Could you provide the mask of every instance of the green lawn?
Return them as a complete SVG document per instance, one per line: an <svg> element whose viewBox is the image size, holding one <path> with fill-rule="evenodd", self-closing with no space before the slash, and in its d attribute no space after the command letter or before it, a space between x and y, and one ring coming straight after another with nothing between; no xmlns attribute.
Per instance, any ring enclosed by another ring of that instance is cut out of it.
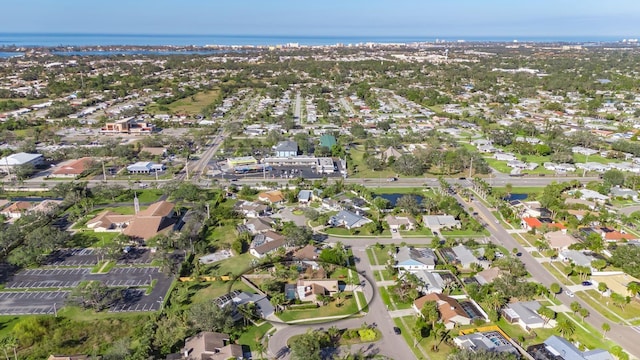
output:
<svg viewBox="0 0 640 360"><path fill-rule="evenodd" d="M346 292L348 298L342 300L342 306L337 306L338 300L331 301L328 305L319 307L315 309L291 310L287 310L279 314L278 317L283 321L287 322L297 320L308 319L312 322L314 318L337 316L347 316L352 315L358 312L357 303L352 293Z"/></svg>
<svg viewBox="0 0 640 360"><path fill-rule="evenodd" d="M121 233L117 232L95 232L89 229L84 229L73 234L71 241L68 245L70 247L103 247L112 244L114 239Z"/></svg>
<svg viewBox="0 0 640 360"><path fill-rule="evenodd" d="M236 256L214 263L204 266L204 274L209 276L214 275L224 275L230 273L235 275L239 275L245 272L251 268L252 260L258 260L248 253L245 253L240 255Z"/></svg>
<svg viewBox="0 0 640 360"><path fill-rule="evenodd" d="M402 236L413 237L428 237L433 236L433 234L431 230L427 228L422 227L417 230L409 231L400 231L400 232Z"/></svg>
<svg viewBox="0 0 640 360"><path fill-rule="evenodd" d="M558 270L549 263L547 262L543 262L542 265L557 279L560 284L565 285L574 285L573 283L569 281L565 275L560 271ZM561 264L559 264L563 266L561 268L557 263L553 263L560 269L561 269L565 266Z"/></svg>
<svg viewBox="0 0 640 360"><path fill-rule="evenodd" d="M472 230L459 230L455 229L457 230L443 230L441 231L442 235L447 236L471 236L469 237L478 236L484 236L489 235L489 233L486 229L481 232L477 232Z"/></svg>
<svg viewBox="0 0 640 360"><path fill-rule="evenodd" d="M415 325L417 317L413 316L408 316L400 318L393 318L395 325L401 329L401 335L412 350L417 359L425 359L423 353L419 348L421 348L424 352L428 354L430 360L446 360L449 354L453 351L453 347L444 342L440 343L437 352L432 350L432 346L439 343L439 339L435 341L432 336L421 339L418 343L417 347L414 346L415 340L412 331Z"/></svg>
<svg viewBox="0 0 640 360"><path fill-rule="evenodd" d="M212 103L218 96L220 90L210 90L195 94L195 95L178 100L166 105L162 105L155 103L148 105L145 109L146 112L151 114L172 113L170 114L184 113L191 115L198 115L204 107ZM160 108L164 107L168 108L168 111Z"/></svg>
<svg viewBox="0 0 640 360"><path fill-rule="evenodd" d="M377 259L377 262L376 262L372 260L371 263L373 265L386 265L391 258L389 254L390 246L386 245L381 249L374 245L369 248L368 248L367 252L375 254L375 258ZM375 259L372 257L370 257L370 259Z"/></svg>
<svg viewBox="0 0 640 360"><path fill-rule="evenodd" d="M614 305L611 301L609 297L602 296L597 290L588 290L586 291L582 291L576 292L577 295L605 317L613 322L619 323L621 320L610 312L611 311L624 319L628 320L640 318L640 303L633 300L622 309ZM595 301L590 298L587 294L591 295L591 297L595 298Z"/></svg>
<svg viewBox="0 0 640 360"><path fill-rule="evenodd" d="M187 286L191 295L190 302L195 303L209 301L226 294L233 290L239 290L251 293L255 292L248 286L240 281L231 282L215 281L213 282L195 282L183 283L179 286Z"/></svg>
<svg viewBox="0 0 640 360"><path fill-rule="evenodd" d="M374 272L374 275L376 279L376 281L387 281L394 280L395 276L396 275L391 275L388 270L384 269L386 270L378 270Z"/></svg>
<svg viewBox="0 0 640 360"><path fill-rule="evenodd" d="M259 326L253 326L243 332L241 336L237 339L237 343L243 345L248 345L251 351L256 351L256 345L273 326L270 322L265 322Z"/></svg>
<svg viewBox="0 0 640 360"><path fill-rule="evenodd" d="M225 225L216 227L212 227L207 230L206 238L209 243L217 248L230 248L232 243L237 239L236 231L236 227L235 223L230 223Z"/></svg>
<svg viewBox="0 0 640 360"><path fill-rule="evenodd" d="M513 170L509 167L508 167L505 161L501 161L491 158L485 157L485 159L488 165L499 172L508 174Z"/></svg>
<svg viewBox="0 0 640 360"><path fill-rule="evenodd" d="M356 291L355 293L357 297L360 302L361 307L362 305L362 310L360 311L367 312L368 312L369 308L368 307L368 303L366 299L366 297L363 292L359 291Z"/></svg>
<svg viewBox="0 0 640 360"><path fill-rule="evenodd" d="M387 307L391 310L399 310L408 309L412 307L412 302L402 303L394 302L389 291L390 291L388 287L382 286L383 287L378 287L378 291L381 298Z"/></svg>

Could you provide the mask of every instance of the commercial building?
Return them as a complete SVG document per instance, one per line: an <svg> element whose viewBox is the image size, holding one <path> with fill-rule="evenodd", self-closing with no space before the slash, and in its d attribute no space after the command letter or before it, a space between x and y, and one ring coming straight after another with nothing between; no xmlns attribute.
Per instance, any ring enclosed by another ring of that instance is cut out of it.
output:
<svg viewBox="0 0 640 360"><path fill-rule="evenodd" d="M44 159L42 154L34 154L21 152L7 156L0 159L0 171L7 173L13 173L15 167L27 165L31 165L35 167L43 163Z"/></svg>

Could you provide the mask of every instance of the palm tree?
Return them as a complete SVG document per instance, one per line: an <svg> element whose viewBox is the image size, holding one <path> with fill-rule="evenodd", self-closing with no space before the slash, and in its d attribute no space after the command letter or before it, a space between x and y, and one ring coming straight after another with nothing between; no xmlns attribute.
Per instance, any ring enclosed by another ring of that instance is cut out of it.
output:
<svg viewBox="0 0 640 360"><path fill-rule="evenodd" d="M556 329L561 336L566 338L571 336L575 333L576 327L575 329L575 324L570 320L566 318L563 319L558 321L555 329Z"/></svg>
<svg viewBox="0 0 640 360"><path fill-rule="evenodd" d="M265 347L263 343L260 340L256 342L256 346L255 350L258 354L259 358L262 360L264 359Z"/></svg>
<svg viewBox="0 0 640 360"><path fill-rule="evenodd" d="M17 360L18 359L17 354L18 340L17 338L12 336L7 339L7 346L13 349L14 356L15 360Z"/></svg>
<svg viewBox="0 0 640 360"><path fill-rule="evenodd" d="M3 350L6 360L9 360L8 350L10 346L9 345L9 338L4 338L0 340L0 347Z"/></svg>
<svg viewBox="0 0 640 360"><path fill-rule="evenodd" d="M606 332L610 331L611 329L611 328L610 324L605 322L605 323L602 324L601 328L603 332L603 339L605 336Z"/></svg>
<svg viewBox="0 0 640 360"><path fill-rule="evenodd" d="M497 312L498 311L505 305L506 301L506 300L500 293L494 292L485 298L485 303L491 308Z"/></svg>
<svg viewBox="0 0 640 360"><path fill-rule="evenodd" d="M638 296L640 293L640 282L637 282L633 281L635 282L631 282L627 285L627 289L631 296Z"/></svg>
<svg viewBox="0 0 640 360"><path fill-rule="evenodd" d="M275 307L276 313L280 310L281 310L281 306L285 303L285 297L284 293L279 292L272 295L270 300L271 304Z"/></svg>

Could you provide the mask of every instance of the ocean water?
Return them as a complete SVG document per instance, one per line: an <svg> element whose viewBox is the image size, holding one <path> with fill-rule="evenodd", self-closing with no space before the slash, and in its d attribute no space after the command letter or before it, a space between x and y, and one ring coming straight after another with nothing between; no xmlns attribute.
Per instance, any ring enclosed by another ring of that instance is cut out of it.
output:
<svg viewBox="0 0 640 360"><path fill-rule="evenodd" d="M0 46L37 47L80 46L134 45L141 46L194 46L217 45L281 45L291 43L297 43L301 45L325 45L366 43L370 42L379 43L398 43L431 42L442 40L454 42L462 40L470 42L511 42L515 40L523 42L613 42L622 40L622 37L602 37L598 36L566 37L544 37L472 36L445 37L429 36L309 36L291 35L285 36L263 35L153 35L127 34L103 34L17 33L0 33Z"/></svg>

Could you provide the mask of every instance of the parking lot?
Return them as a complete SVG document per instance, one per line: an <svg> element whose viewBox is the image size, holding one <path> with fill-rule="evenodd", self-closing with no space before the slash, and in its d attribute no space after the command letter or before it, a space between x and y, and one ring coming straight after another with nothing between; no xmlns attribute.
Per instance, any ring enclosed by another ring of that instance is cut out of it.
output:
<svg viewBox="0 0 640 360"><path fill-rule="evenodd" d="M97 264L99 257L93 249L88 249L66 249L53 252L47 259L45 264L55 266L92 266Z"/></svg>
<svg viewBox="0 0 640 360"><path fill-rule="evenodd" d="M154 311L159 309L171 286L173 278L161 272L161 268L149 266L145 267L139 266L151 263L152 259L151 252L145 248L133 248L122 254L115 267L105 274L91 274L92 268L98 263L100 254L97 250L76 248L59 250L49 256L45 266L40 268L20 270L5 264L0 264L0 278L6 289L25 290L0 292L0 314L22 315L27 314L53 314L55 305L59 309L66 305L65 301L71 289L86 281L101 281L105 286L127 288L125 292L126 296L109 310L116 312ZM148 286L155 282L151 294L145 296ZM48 289L52 291L44 291L40 289Z"/></svg>
<svg viewBox="0 0 640 360"><path fill-rule="evenodd" d="M124 298L118 303L111 307L110 312L126 312L149 311L154 311L159 310L162 304L163 298L159 297L155 298L151 296L146 296L144 290L136 289L128 289L125 293Z"/></svg>
<svg viewBox="0 0 640 360"><path fill-rule="evenodd" d="M39 314L53 314L56 309L60 309L65 303L66 299L70 292L68 291L40 291L18 292L9 292L5 291L0 293L0 315L16 315Z"/></svg>
<svg viewBox="0 0 640 360"><path fill-rule="evenodd" d="M49 288L71 288L75 287L89 275L92 269L88 268L64 269L35 269L23 270L16 274L5 284L5 288L12 289Z"/></svg>
<svg viewBox="0 0 640 360"><path fill-rule="evenodd" d="M131 248L128 252L123 254L117 262L118 265L134 264L139 265L145 264L149 264L152 262L151 253L150 249L142 248Z"/></svg>

